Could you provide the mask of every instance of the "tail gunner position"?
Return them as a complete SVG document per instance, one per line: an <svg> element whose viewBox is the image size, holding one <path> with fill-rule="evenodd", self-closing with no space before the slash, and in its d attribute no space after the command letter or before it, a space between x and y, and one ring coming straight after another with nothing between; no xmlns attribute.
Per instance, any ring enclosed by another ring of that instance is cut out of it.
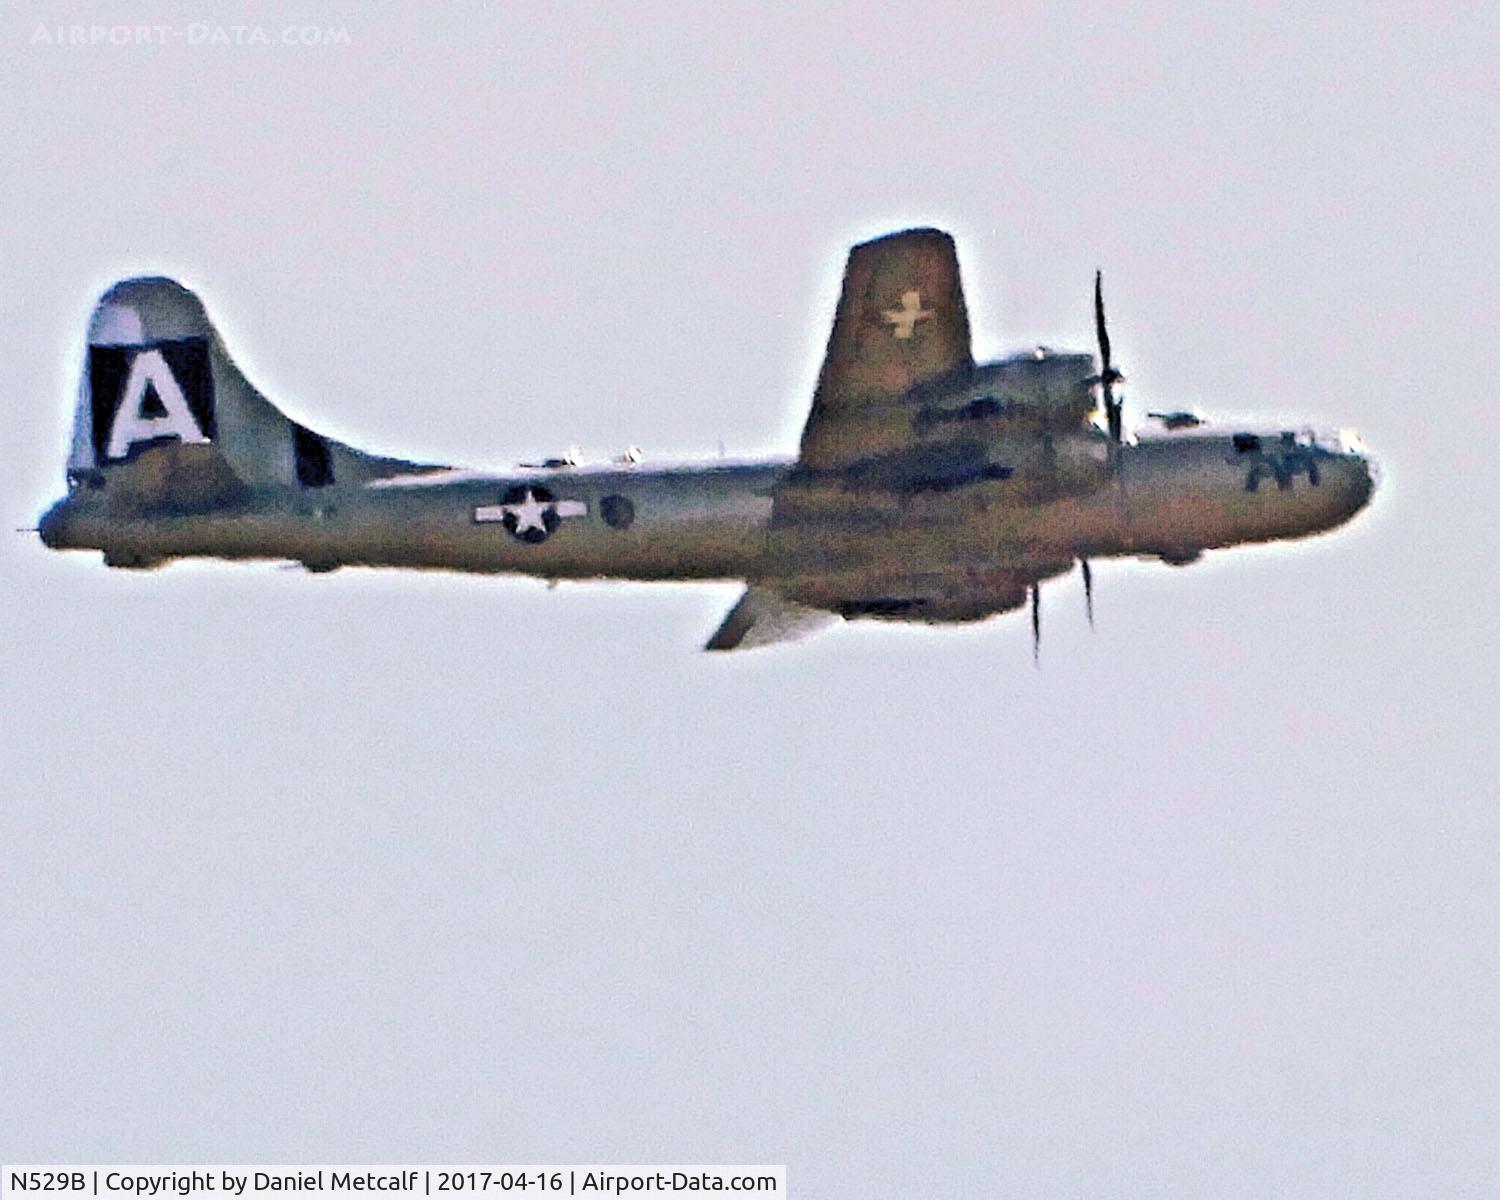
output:
<svg viewBox="0 0 1500 1200"><path fill-rule="evenodd" d="M1286 432L1205 434L1191 413L1156 414L1170 433L1137 441L1124 438L1098 280L1094 305L1100 356L1040 350L976 365L953 240L935 229L914 229L863 243L851 251L828 346L797 460L650 469L627 462L596 470L560 460L499 475L371 455L329 439L281 414L238 370L196 296L168 278L136 278L113 285L93 312L67 473L68 495L44 515L40 536L52 548L101 550L108 566L142 568L181 556L296 560L315 572L355 565L520 573L555 579L745 580L746 590L707 645L719 650L768 644L843 618L938 623L978 620L1032 602L1033 631L1038 630L1038 585L1081 562L1087 589L1091 558L1128 555L1188 563L1205 549L1310 535L1342 525L1369 501L1372 469L1353 441Z"/></svg>

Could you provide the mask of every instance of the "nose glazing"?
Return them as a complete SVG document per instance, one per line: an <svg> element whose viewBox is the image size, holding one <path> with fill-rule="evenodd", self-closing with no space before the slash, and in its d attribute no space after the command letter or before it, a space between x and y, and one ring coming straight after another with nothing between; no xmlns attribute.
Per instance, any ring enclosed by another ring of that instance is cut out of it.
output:
<svg viewBox="0 0 1500 1200"><path fill-rule="evenodd" d="M1378 477L1378 471L1372 457L1365 453L1348 452L1342 456L1343 461L1339 472L1347 515L1351 516L1365 506L1372 496Z"/></svg>

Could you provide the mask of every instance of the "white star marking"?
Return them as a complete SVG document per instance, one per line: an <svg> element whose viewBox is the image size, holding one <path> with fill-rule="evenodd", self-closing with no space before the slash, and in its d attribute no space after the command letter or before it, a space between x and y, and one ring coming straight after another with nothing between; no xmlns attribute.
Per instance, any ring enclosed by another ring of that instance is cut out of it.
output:
<svg viewBox="0 0 1500 1200"><path fill-rule="evenodd" d="M503 522L507 516L515 516L515 531L517 535L533 529L546 531L545 517L550 508L560 518L587 515L587 506L583 501L565 500L554 502L540 500L532 489L528 488L520 502L516 503L478 506L474 510L474 520L480 523Z"/></svg>
<svg viewBox="0 0 1500 1200"><path fill-rule="evenodd" d="M920 290L910 290L902 293L900 309L883 310L882 315L885 321L892 325L894 337L904 340L912 338L918 321L933 316L933 310L922 309Z"/></svg>
<svg viewBox="0 0 1500 1200"><path fill-rule="evenodd" d="M501 506L504 511L514 515L516 523L515 533L523 533L530 529L537 529L545 531L544 517L548 506L537 499L533 491L528 488L521 503Z"/></svg>

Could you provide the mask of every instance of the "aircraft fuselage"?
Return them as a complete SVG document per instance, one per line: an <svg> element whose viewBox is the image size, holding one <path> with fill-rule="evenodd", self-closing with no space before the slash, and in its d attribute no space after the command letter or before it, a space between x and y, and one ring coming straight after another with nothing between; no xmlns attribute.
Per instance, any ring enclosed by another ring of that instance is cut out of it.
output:
<svg viewBox="0 0 1500 1200"><path fill-rule="evenodd" d="M847 490L830 481L821 521L815 505L784 538L771 518L778 494L798 485L791 462L622 469L557 468L507 475L430 470L348 486L250 488L232 504L180 509L175 498L120 486L78 487L44 517L41 535L51 547L101 550L114 566L151 566L178 557L293 560L319 571L347 565L394 566L561 578L680 579L779 578L820 570L896 563L936 570L981 568L991 561L1048 563L1114 555L1150 555L1185 562L1204 549L1310 535L1340 525L1365 505L1373 487L1368 461L1360 455L1278 435L1168 436L1114 447L1100 435L1038 437L1034 455L1020 457L1008 476L896 490ZM1097 462L1100 477L1086 490L1060 483L1048 464L1061 452Z"/></svg>

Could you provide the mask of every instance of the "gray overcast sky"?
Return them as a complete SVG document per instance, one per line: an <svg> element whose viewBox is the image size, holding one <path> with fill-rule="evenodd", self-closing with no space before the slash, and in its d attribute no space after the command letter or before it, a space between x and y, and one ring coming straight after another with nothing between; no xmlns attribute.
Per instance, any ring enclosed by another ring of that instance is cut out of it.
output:
<svg viewBox="0 0 1500 1200"><path fill-rule="evenodd" d="M1033 671L1024 616L953 632L846 627L795 647L743 657L698 654L736 587L538 586L535 582L191 564L135 576L7 534L0 555L6 669L0 701L0 1160L785 1162L797 1196L1493 1196L1500 1187L1500 818L1495 801L1495 502L1497 20L1493 5L1257 7L1226 16L1201 5L828 6L796 17L764 5L502 5L468 15L308 5L238 17L278 40L288 24L347 29L339 46L56 45L59 23L232 25L233 15L130 3L12 5L0 23L7 87L0 151L6 522L25 526L59 490L85 317L116 276L165 271L198 290L249 376L297 417L360 446L493 467L576 443L595 453L793 452L850 242L915 222L955 232L981 354L1042 342L1090 349L1090 273L1102 265L1129 404L1359 426L1385 468L1373 511L1311 544L1213 555L1192 568L1100 563L1091 637L1076 574L1046 592L1043 670Z"/></svg>

